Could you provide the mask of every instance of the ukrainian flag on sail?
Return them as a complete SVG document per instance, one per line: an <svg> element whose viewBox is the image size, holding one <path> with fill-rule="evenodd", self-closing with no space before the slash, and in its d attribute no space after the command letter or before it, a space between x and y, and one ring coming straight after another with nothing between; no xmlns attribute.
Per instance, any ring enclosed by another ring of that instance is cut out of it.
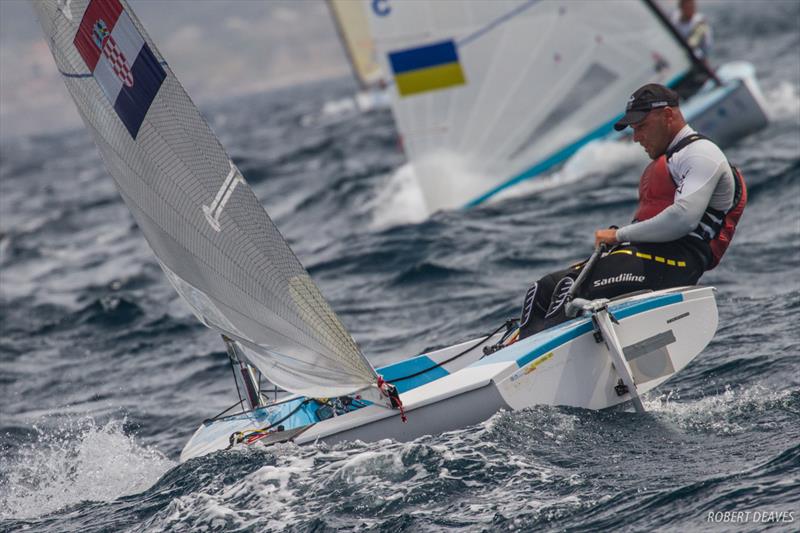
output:
<svg viewBox="0 0 800 533"><path fill-rule="evenodd" d="M434 44L388 53L399 94L405 96L461 85L466 83L455 44L452 39Z"/></svg>

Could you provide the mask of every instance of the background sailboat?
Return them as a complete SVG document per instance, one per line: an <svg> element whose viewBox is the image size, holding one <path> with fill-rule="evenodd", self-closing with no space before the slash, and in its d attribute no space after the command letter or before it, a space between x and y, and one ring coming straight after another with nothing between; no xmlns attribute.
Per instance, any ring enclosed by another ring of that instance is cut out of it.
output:
<svg viewBox="0 0 800 533"><path fill-rule="evenodd" d="M362 90L368 90L382 84L385 80L384 72L378 59L369 28L369 24L365 4L350 0L327 0L327 4L331 12L334 23L354 76Z"/></svg>
<svg viewBox="0 0 800 533"><path fill-rule="evenodd" d="M649 0L563 1L518 0L490 2L452 0L447 2L371 2L370 23L386 71L392 74L394 85L392 109L409 159L430 211L475 205L512 186L550 170L596 139L618 137L611 129L631 92L649 81L675 86L694 68L695 61ZM731 75L736 81L692 109L689 119L705 115L705 124L694 124L712 137L720 138L727 127L717 113L722 98L730 97L727 110L750 115L739 128L748 133L766 124L766 117L754 79L736 98L730 95L740 87L739 78L752 78L752 69L743 75L740 69Z"/></svg>
<svg viewBox="0 0 800 533"><path fill-rule="evenodd" d="M359 1L347 0L327 0L326 4L330 11L338 36L354 77L359 85L359 91L353 96L353 102L358 110L363 112L375 109L387 109L391 103L386 74L379 61L377 51L370 31L366 4ZM329 112L348 107L341 102L334 102L327 105Z"/></svg>

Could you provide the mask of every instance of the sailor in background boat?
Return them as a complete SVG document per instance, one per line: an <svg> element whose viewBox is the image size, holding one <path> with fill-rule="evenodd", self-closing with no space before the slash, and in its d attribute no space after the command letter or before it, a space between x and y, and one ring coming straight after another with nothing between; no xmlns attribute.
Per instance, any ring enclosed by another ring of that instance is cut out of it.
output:
<svg viewBox="0 0 800 533"><path fill-rule="evenodd" d="M698 12L697 13L695 0L679 0L678 9L672 15L672 23L690 46L698 58L705 60L708 58L713 42L713 36L711 28L704 15Z"/></svg>
<svg viewBox="0 0 800 533"><path fill-rule="evenodd" d="M614 247L598 260L583 284L576 290L576 296L589 299L609 298L644 289L656 290L681 286L695 285L703 273L717 265L729 244L747 199L746 189L741 173L729 163L722 151L710 140L694 131L685 121L679 108L679 100L676 92L660 84L647 84L636 91L628 101L625 114L614 126L619 132L629 126L633 128L633 140L643 147L652 160L641 176L639 187L639 204L631 224L618 228L596 230L595 243ZM567 320L565 298L585 263L581 263L567 269L547 275L534 284L526 294L520 321L520 339Z"/></svg>
<svg viewBox="0 0 800 533"><path fill-rule="evenodd" d="M677 10L673 12L671 19L672 23L693 51L696 57L710 68L709 55L713 42L712 29L705 16L697 11L695 0L679 0ZM707 71L695 66L680 83L676 88L681 98L687 99L696 93L709 77Z"/></svg>

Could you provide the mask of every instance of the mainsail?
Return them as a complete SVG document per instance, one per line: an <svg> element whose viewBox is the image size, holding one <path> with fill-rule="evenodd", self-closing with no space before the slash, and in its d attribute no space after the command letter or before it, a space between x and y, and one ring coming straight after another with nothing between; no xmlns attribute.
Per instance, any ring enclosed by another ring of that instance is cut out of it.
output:
<svg viewBox="0 0 800 533"><path fill-rule="evenodd" d="M629 95L638 87L649 82L676 84L693 66L684 49L654 13L651 6L640 0L511 0L503 1L449 0L445 2L370 2L370 25L387 72L394 77L393 110L408 158L412 163L430 210L477 204L508 187L542 173L567 159L586 143L609 134Z"/></svg>
<svg viewBox="0 0 800 533"><path fill-rule="evenodd" d="M108 171L171 282L202 322L242 344L251 363L276 384L292 392L313 396L335 396L350 393L376 383L377 375L297 259L124 0L46 0L33 3L57 65L87 127L91 131Z"/></svg>
<svg viewBox="0 0 800 533"><path fill-rule="evenodd" d="M378 60L370 31L365 4L356 0L327 0L334 22L344 49L354 74L362 89L368 89L377 86L382 83L384 77L383 70Z"/></svg>

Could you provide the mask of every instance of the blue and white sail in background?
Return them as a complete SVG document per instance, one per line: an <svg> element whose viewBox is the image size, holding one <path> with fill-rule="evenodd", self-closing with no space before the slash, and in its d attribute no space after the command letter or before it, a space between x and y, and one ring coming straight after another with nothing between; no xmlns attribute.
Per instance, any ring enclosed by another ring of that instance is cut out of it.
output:
<svg viewBox="0 0 800 533"><path fill-rule="evenodd" d="M555 167L588 143L609 134L630 93L647 82L675 84L693 67L686 52L643 0L507 0L503 1L453 0L438 2L375 0L369 2L371 30L386 71L394 77L393 110L407 156L414 168L429 211L475 205L505 189Z"/></svg>

